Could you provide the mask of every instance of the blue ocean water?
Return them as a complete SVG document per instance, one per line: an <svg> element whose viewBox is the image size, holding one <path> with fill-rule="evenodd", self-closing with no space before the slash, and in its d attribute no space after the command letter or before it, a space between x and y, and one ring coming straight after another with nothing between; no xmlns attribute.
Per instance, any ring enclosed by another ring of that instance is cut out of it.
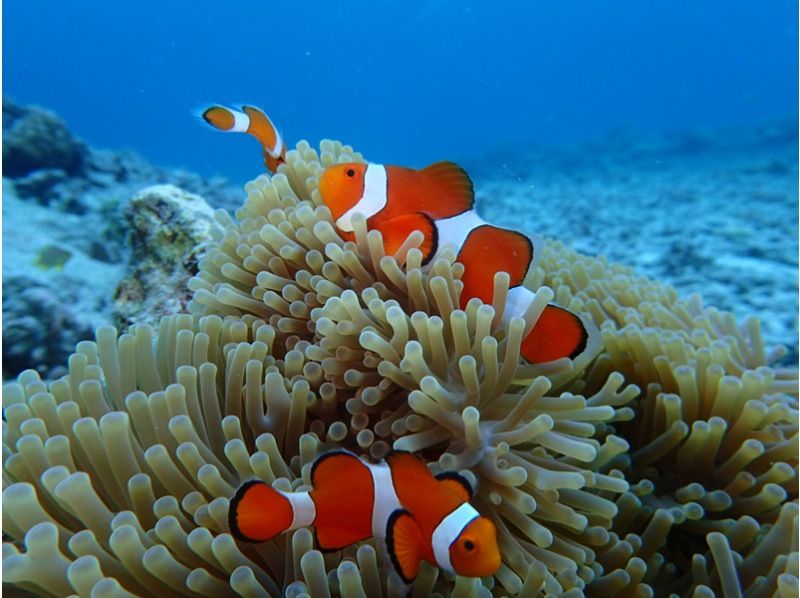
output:
<svg viewBox="0 0 800 598"><path fill-rule="evenodd" d="M18 0L5 3L3 25L3 89L19 102L40 104L58 112L74 132L96 147L131 147L155 162L244 181L263 170L255 143L223 137L201 128L190 112L208 102L246 102L261 105L282 128L288 141L335 137L352 144L374 160L418 166L439 159L478 155L493 147L528 141L555 146L589 139L619 125L646 132L760 122L797 114L797 3L791 0L757 3L746 0L670 0L459 2L453 0L373 2L165 2L150 0L130 2Z"/></svg>

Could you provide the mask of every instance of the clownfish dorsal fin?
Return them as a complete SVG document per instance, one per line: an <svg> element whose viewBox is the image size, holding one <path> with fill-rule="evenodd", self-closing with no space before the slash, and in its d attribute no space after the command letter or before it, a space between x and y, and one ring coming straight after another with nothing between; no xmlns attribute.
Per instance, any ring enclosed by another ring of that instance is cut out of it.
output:
<svg viewBox="0 0 800 598"><path fill-rule="evenodd" d="M565 357L573 359L583 352L587 345L589 334L587 327L577 314L553 304L548 304L530 332L522 342L521 353L524 358L531 363L542 363L556 360Z"/></svg>
<svg viewBox="0 0 800 598"><path fill-rule="evenodd" d="M427 263L435 253L438 245L438 232L434 221L427 215L420 212L414 212L393 218L380 225L379 229L383 238L384 251L388 255L392 255L399 249L410 234L416 230L422 231L425 240L419 248L423 255L423 264Z"/></svg>
<svg viewBox="0 0 800 598"><path fill-rule="evenodd" d="M429 165L421 170L438 196L437 202L448 206L448 213L452 216L465 212L473 208L474 204L474 190L472 181L466 171L455 163L448 161L443 161Z"/></svg>
<svg viewBox="0 0 800 598"><path fill-rule="evenodd" d="M320 455L314 463L310 473L311 482L314 490L320 490L325 488L325 486L332 482L339 484L344 479L346 480L349 475L360 475L367 466L361 461L357 455L345 450L335 450Z"/></svg>
<svg viewBox="0 0 800 598"><path fill-rule="evenodd" d="M312 468L310 474L313 489L310 494L323 518L315 520L315 536L317 546L324 552L335 551L367 538L371 535L346 519L332 519L324 514L330 511L325 505L330 505L331 501L342 501L346 496L350 507L357 511L370 508L374 499L369 466L356 455L346 450L336 450L319 455Z"/></svg>
<svg viewBox="0 0 800 598"><path fill-rule="evenodd" d="M423 541L421 530L407 509L397 509L390 516L387 523L386 543L388 552L395 568L402 579L407 584L412 582L418 574L421 562L421 553Z"/></svg>
<svg viewBox="0 0 800 598"><path fill-rule="evenodd" d="M416 478L432 481L435 479L425 463L411 452L400 450L392 450L384 458L393 471L401 471Z"/></svg>
<svg viewBox="0 0 800 598"><path fill-rule="evenodd" d="M464 476L457 472L453 471L446 471L436 475L435 477L443 488L464 502L468 502L472 498L474 491L468 480Z"/></svg>

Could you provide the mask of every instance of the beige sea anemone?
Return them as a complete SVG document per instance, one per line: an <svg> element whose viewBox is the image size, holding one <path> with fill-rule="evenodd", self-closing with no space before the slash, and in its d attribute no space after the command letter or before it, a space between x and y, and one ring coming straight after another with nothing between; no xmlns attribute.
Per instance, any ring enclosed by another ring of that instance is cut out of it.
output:
<svg viewBox="0 0 800 598"><path fill-rule="evenodd" d="M323 141L318 152L302 141L275 177L261 176L246 187L247 199L234 218L218 213L224 231L192 280L191 314L164 318L157 332L138 325L120 336L111 326L98 329L96 342L79 344L64 378L46 383L30 370L4 388L4 582L38 594L93 596L172 595L400 596L404 589L374 540L326 555L314 549L311 532L303 529L260 545L237 544L226 530L227 500L242 481L256 476L284 489L308 486L310 465L321 451L342 445L373 459L396 447L420 453L434 470L459 469L476 484L475 506L497 523L504 565L492 579L451 578L426 564L411 589L411 596L642 594L663 591L734 595L731 579L755 592L790 596L797 587L796 505L797 373L769 367L778 355L764 353L756 323L740 331L730 316L704 307L697 298L681 302L674 291L600 259L581 256L551 241L531 284L538 291L530 310L504 330L499 324L509 277L497 275L492 306L474 300L459 311L461 265L446 253L423 270L417 232L393 255L385 256L380 235L356 220L356 243L341 240L316 190L319 175L328 164L362 159L347 146ZM532 366L519 360L520 341L550 300L590 317L601 329L597 344L584 359Z"/></svg>

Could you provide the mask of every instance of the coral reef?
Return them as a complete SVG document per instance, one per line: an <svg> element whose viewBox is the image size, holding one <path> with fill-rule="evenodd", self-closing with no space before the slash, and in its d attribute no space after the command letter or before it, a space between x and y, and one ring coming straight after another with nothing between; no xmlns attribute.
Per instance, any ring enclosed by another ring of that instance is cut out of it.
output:
<svg viewBox="0 0 800 598"><path fill-rule="evenodd" d="M117 287L113 311L114 323L120 328L126 328L134 323L157 325L162 316L185 311L190 295L187 285L188 278L197 272L198 261L204 256L218 227L214 218L214 212L202 198L171 185L161 185L146 188L133 197L123 210L130 252L126 274Z"/></svg>
<svg viewBox="0 0 800 598"><path fill-rule="evenodd" d="M451 578L426 564L411 589L411 596L653 595L797 595L797 372L773 366L782 351L765 351L756 319L739 326L734 318L601 258L589 258L550 240L531 285L538 289L532 307L506 330L497 326L508 288L508 276L496 276L492 306L474 300L459 311L461 265L445 254L423 270L417 232L393 256L384 255L381 237L356 218L356 242L342 241L316 191L319 174L330 163L362 159L348 147L325 141L318 152L302 141L276 176L253 180L234 219L218 210L219 231L189 285L194 294L187 314L162 317L158 329L136 324L123 334L108 326L98 328L95 342L80 342L64 376L47 384L31 370L4 387L4 581L39 594L108 596L173 595L399 596L405 591L374 540L328 555L315 550L308 529L258 545L236 544L226 529L227 502L240 482L255 476L284 489L308 487L310 465L320 452L339 445L377 459L392 447L419 452L435 470L457 469L477 483L476 507L497 524L504 565L493 579ZM591 317L601 330L600 345L584 361L529 365L519 359L519 341L550 300Z"/></svg>
<svg viewBox="0 0 800 598"><path fill-rule="evenodd" d="M4 96L3 101L3 169L5 177L22 177L36 171L75 173L82 168L87 149L84 144L73 138L63 121L54 113L43 109L20 106Z"/></svg>

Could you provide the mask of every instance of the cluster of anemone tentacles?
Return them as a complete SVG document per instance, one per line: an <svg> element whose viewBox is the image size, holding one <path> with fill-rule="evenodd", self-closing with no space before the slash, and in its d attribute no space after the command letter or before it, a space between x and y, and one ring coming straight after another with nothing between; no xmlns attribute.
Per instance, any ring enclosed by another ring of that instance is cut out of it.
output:
<svg viewBox="0 0 800 598"><path fill-rule="evenodd" d="M111 327L99 328L96 341L79 343L63 378L45 383L31 370L4 387L3 581L21 593L58 596L207 595L318 597L605 595L795 596L797 591L797 372L770 367L782 354L764 351L756 319L740 328L731 316L703 306L697 297L681 301L673 289L636 276L629 269L577 254L550 240L531 284L538 291L528 312L505 329L499 323L508 289L508 276L496 275L492 306L473 300L458 310L462 268L449 253L423 268L417 232L393 255L384 255L381 237L356 218L356 242L342 241L316 191L319 174L331 163L362 159L348 147L324 141L318 152L302 141L275 177L262 176L246 186L247 199L234 218L219 212L223 233L191 282L191 313L163 318L157 332L141 324L120 335ZM377 460L392 448L417 452L436 471L458 469L477 487L474 505L496 523L503 564L494 578L453 578L426 564L409 590L392 571L380 544L372 540L329 555L314 549L311 531L303 529L258 545L237 544L226 527L228 500L242 480L258 477L284 490L308 488L310 467L319 453L340 446ZM550 301L592 318L600 330L597 343L583 359L531 366L519 359L520 341Z"/></svg>

